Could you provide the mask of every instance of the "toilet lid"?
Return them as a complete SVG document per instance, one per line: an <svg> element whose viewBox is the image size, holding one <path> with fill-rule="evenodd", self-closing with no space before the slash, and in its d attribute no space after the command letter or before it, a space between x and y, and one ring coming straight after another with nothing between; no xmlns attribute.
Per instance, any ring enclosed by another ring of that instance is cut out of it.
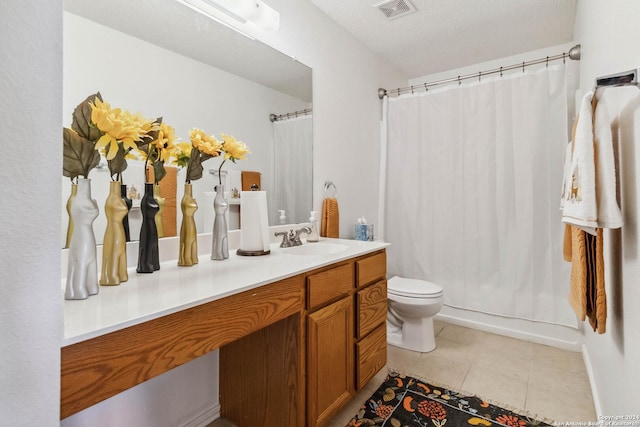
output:
<svg viewBox="0 0 640 427"><path fill-rule="evenodd" d="M388 292L395 295L408 297L435 298L440 296L444 293L442 287L434 283L422 280L404 278L395 276L387 281Z"/></svg>

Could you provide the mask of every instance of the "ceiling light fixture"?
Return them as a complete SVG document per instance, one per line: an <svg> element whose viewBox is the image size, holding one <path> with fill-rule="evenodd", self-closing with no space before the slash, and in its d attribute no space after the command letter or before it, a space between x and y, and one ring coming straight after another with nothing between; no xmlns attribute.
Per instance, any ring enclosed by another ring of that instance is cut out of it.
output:
<svg viewBox="0 0 640 427"><path fill-rule="evenodd" d="M237 31L238 29L220 20L218 12L221 12L230 17L241 24L250 23L264 31L274 31L279 28L280 18L279 13L260 0L177 0L181 3Z"/></svg>

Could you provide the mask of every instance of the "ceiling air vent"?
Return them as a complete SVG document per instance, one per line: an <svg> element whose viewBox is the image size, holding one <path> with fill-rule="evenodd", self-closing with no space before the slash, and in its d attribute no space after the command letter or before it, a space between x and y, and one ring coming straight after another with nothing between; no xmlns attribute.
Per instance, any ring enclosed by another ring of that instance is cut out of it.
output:
<svg viewBox="0 0 640 427"><path fill-rule="evenodd" d="M403 16L410 14L416 11L415 7L413 5L409 0L388 0L383 2L373 6L373 7L377 8L390 20L396 19Z"/></svg>

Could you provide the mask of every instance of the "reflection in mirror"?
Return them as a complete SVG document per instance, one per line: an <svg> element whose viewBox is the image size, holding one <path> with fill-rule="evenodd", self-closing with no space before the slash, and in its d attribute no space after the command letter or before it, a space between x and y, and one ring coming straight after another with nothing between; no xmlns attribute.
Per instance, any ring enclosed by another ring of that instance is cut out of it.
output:
<svg viewBox="0 0 640 427"><path fill-rule="evenodd" d="M272 210L270 223L299 223L308 221L312 207L312 195L310 190L312 186L312 121L311 108L286 114L272 115L271 119L274 123L274 142L275 162L274 177L275 181L273 198L277 211Z"/></svg>
<svg viewBox="0 0 640 427"><path fill-rule="evenodd" d="M271 113L292 112L311 108L311 69L261 43L243 36L201 15L173 0L136 1L120 0L65 0L63 61L64 71L63 104L63 126L70 126L73 109L89 95L98 91L111 106L142 113L146 117L163 117L163 122L174 127L180 141L189 141L189 130L196 127L220 139L222 133L230 134L246 144L251 152L244 161L225 162L222 175L230 202L229 223L231 229L238 227L241 202L233 195L242 189L242 175L259 177L261 189L267 192L271 224L278 224L278 210L287 210L288 223L307 221L312 199L312 188L310 178L303 188L287 193L292 177L288 172L294 168L300 168L311 174L311 119L308 119L308 149L298 157L297 145L275 142L279 124L268 120ZM216 158L205 161L203 178L193 182L193 192L199 207L195 215L197 231L211 232L213 221L213 189L219 178L217 172L221 159ZM181 216L179 205L184 190L185 170L178 169L161 185L175 190L162 189L166 204L163 213L175 227L168 227L169 233L178 233ZM95 239L101 243L106 225L103 208L111 179L103 157L100 167L91 171L92 193L102 211L94 224ZM122 176L130 194L142 191L145 178L142 162L128 160L128 167ZM64 247L67 227L66 203L71 190L69 178L63 178L61 239ZM131 239L138 239L141 219L135 198L130 216ZM306 197L308 204L297 204L297 197Z"/></svg>

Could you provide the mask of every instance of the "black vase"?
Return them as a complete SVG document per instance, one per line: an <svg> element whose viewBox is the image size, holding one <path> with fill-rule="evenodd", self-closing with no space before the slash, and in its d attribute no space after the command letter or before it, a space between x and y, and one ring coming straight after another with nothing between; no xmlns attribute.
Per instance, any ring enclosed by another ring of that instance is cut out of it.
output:
<svg viewBox="0 0 640 427"><path fill-rule="evenodd" d="M125 184L121 184L121 197L124 201L127 207L127 215L124 216L123 221L123 226L125 234L125 238L126 242L131 242L130 235L130 230L129 226L128 213L132 207L132 200L127 197L127 187Z"/></svg>
<svg viewBox="0 0 640 427"><path fill-rule="evenodd" d="M159 210L159 206L153 195L153 183L145 183L145 193L141 201L142 222L139 243L139 254L137 270L138 273L152 273L160 268L159 262L158 241L158 234L155 220L155 216Z"/></svg>

